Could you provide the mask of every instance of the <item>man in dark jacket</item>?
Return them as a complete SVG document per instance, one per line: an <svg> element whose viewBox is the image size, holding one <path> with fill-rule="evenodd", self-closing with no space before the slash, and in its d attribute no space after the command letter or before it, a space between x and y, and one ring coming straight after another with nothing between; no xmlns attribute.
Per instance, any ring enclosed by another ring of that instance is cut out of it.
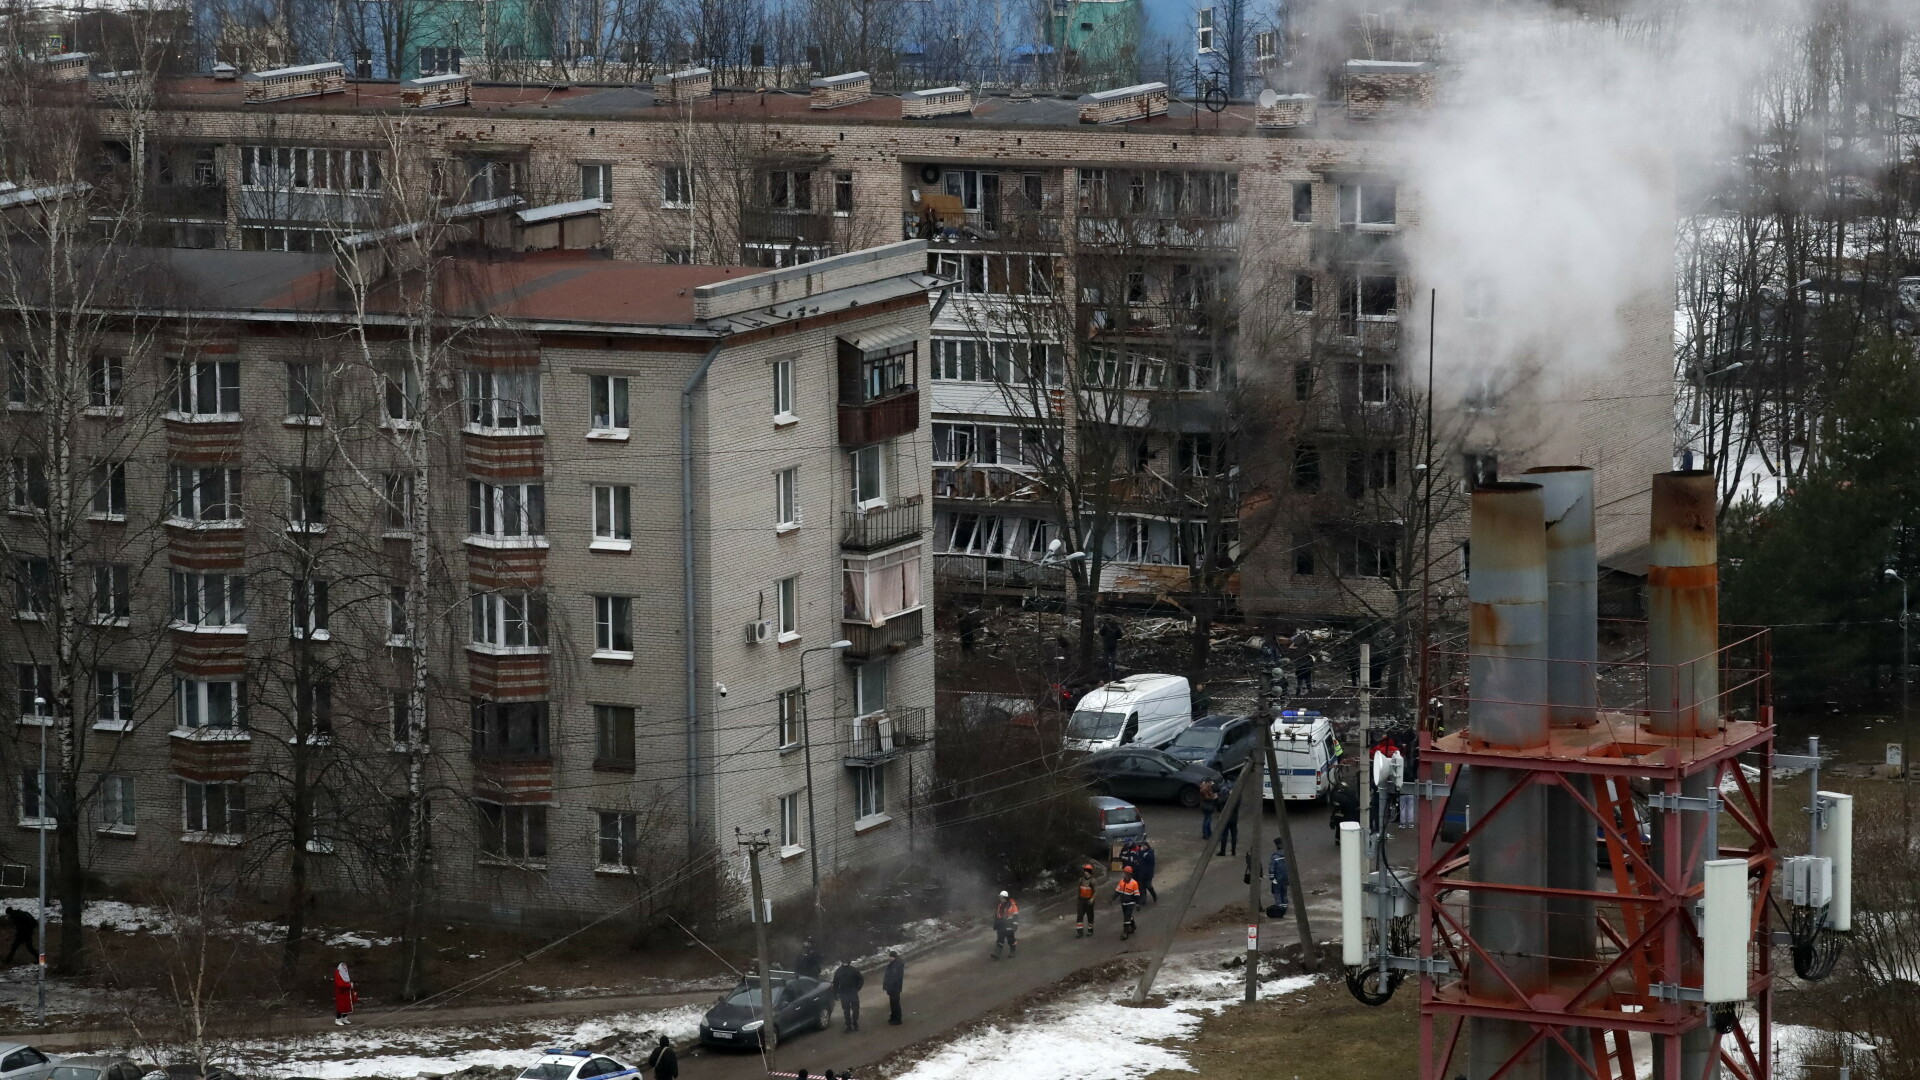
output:
<svg viewBox="0 0 1920 1080"><path fill-rule="evenodd" d="M1156 904L1158 899L1153 883L1157 857L1151 843L1144 839L1133 842L1124 855L1134 870L1134 876L1144 894Z"/></svg>
<svg viewBox="0 0 1920 1080"><path fill-rule="evenodd" d="M900 998L904 981L904 961L900 958L897 950L889 950L890 959L883 975L883 989L888 996L890 1012L888 1023L893 1026L903 1024Z"/></svg>
<svg viewBox="0 0 1920 1080"><path fill-rule="evenodd" d="M647 1067L653 1070L654 1080L677 1080L678 1074L677 1055L668 1037L662 1033L657 1045L648 1058Z"/></svg>
<svg viewBox="0 0 1920 1080"><path fill-rule="evenodd" d="M1221 785L1216 813L1224 816L1218 832L1216 857L1237 854L1237 845L1239 822L1240 801L1234 781L1226 781Z"/></svg>
<svg viewBox="0 0 1920 1080"><path fill-rule="evenodd" d="M5 912L14 929L14 940L5 961L8 965L12 965L15 954L23 948L27 951L29 962L37 961L36 937L38 928L38 920L33 914L25 910L7 906Z"/></svg>
<svg viewBox="0 0 1920 1080"><path fill-rule="evenodd" d="M864 975L847 959L835 972L832 981L832 989L840 1004L845 1022L845 1032L858 1031L859 1009L859 994L864 984Z"/></svg>
<svg viewBox="0 0 1920 1080"><path fill-rule="evenodd" d="M796 975L817 980L821 977L824 964L824 959L813 941L809 939L804 942L801 951L794 963L794 970Z"/></svg>

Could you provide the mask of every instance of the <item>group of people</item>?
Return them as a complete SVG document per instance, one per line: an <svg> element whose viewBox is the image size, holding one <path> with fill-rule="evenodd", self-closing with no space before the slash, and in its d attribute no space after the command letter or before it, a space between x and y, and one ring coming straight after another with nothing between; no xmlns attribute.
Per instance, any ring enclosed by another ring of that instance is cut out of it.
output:
<svg viewBox="0 0 1920 1080"><path fill-rule="evenodd" d="M864 987L864 975L851 959L847 959L833 972L827 1015L830 1022L834 1003L839 1003L846 1033L859 1030L860 994ZM897 949L889 949L889 961L882 975L882 987L889 1000L889 1025L903 1024L901 997L904 985L905 964ZM795 975L820 980L824 970L824 958L813 941L807 940L794 964Z"/></svg>
<svg viewBox="0 0 1920 1080"><path fill-rule="evenodd" d="M1210 779L1201 781L1198 791L1201 813L1201 839L1213 839L1216 831L1214 827L1216 815L1224 815L1219 829L1216 857L1237 854L1240 808L1234 797L1236 784L1230 779L1224 778L1217 784Z"/></svg>

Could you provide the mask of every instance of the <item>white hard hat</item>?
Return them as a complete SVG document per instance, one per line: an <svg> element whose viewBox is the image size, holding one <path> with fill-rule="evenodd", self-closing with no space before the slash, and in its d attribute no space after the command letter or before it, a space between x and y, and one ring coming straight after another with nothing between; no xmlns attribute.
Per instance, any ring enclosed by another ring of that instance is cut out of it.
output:
<svg viewBox="0 0 1920 1080"><path fill-rule="evenodd" d="M1003 889L999 894L999 898L1009 898L1009 893Z"/></svg>

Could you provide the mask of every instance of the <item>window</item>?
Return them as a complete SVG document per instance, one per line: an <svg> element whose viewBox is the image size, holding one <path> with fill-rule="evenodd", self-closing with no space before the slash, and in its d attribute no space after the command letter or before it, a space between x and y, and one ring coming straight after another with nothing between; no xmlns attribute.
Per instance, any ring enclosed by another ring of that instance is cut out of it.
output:
<svg viewBox="0 0 1920 1080"><path fill-rule="evenodd" d="M240 469L233 468L176 465L171 469L173 518L189 522L237 522L241 517L240 499L242 488Z"/></svg>
<svg viewBox="0 0 1920 1080"><path fill-rule="evenodd" d="M45 398L45 372L41 364L29 354L23 351L10 351L8 355L8 405L10 409L27 410L40 408Z"/></svg>
<svg viewBox="0 0 1920 1080"><path fill-rule="evenodd" d="M374 68L372 51L368 49L357 49L354 53L354 78L361 80L370 80L374 78Z"/></svg>
<svg viewBox="0 0 1920 1080"><path fill-rule="evenodd" d="M921 547L916 546L872 558L843 558L843 618L878 626L891 617L921 607Z"/></svg>
<svg viewBox="0 0 1920 1080"><path fill-rule="evenodd" d="M766 173L767 193L767 205L770 209L799 212L810 211L812 207L811 173L806 171L775 170Z"/></svg>
<svg viewBox="0 0 1920 1080"><path fill-rule="evenodd" d="M661 170L661 204L663 208L690 208L693 202L694 190L692 175L687 167L676 165L662 165Z"/></svg>
<svg viewBox="0 0 1920 1080"><path fill-rule="evenodd" d="M853 769L856 800L856 819L863 819L883 814L885 807L885 769L881 767Z"/></svg>
<svg viewBox="0 0 1920 1080"><path fill-rule="evenodd" d="M1295 445L1293 467L1293 486L1296 491L1310 493L1319 491L1320 481L1320 455L1317 447L1309 442Z"/></svg>
<svg viewBox="0 0 1920 1080"><path fill-rule="evenodd" d="M802 728L805 707L802 692L798 687L779 692L776 699L778 746L784 748L799 746L805 737Z"/></svg>
<svg viewBox="0 0 1920 1080"><path fill-rule="evenodd" d="M611 654L631 657L633 650L631 621L632 609L632 598L623 596L597 595L593 597L595 614L595 655Z"/></svg>
<svg viewBox="0 0 1920 1080"><path fill-rule="evenodd" d="M396 692L391 695L390 714L392 742L398 746L405 746L410 742L414 720L411 694L406 692Z"/></svg>
<svg viewBox="0 0 1920 1080"><path fill-rule="evenodd" d="M545 527L544 484L512 484L496 485L477 480L468 480L468 531L470 536L498 538L534 538L544 536Z"/></svg>
<svg viewBox="0 0 1920 1080"><path fill-rule="evenodd" d="M1300 273L1293 276L1292 307L1293 313L1311 315L1315 309L1314 298L1315 280L1312 274Z"/></svg>
<svg viewBox="0 0 1920 1080"><path fill-rule="evenodd" d="M690 247L669 247L661 248L661 261L666 264L675 265L690 265L694 263L693 251Z"/></svg>
<svg viewBox="0 0 1920 1080"><path fill-rule="evenodd" d="M1497 455L1490 451L1463 454L1463 464L1462 475L1469 488L1487 485L1498 481L1499 475Z"/></svg>
<svg viewBox="0 0 1920 1080"><path fill-rule="evenodd" d="M1375 490L1392 490L1397 488L1398 480L1397 476L1398 460L1397 451L1389 449L1377 449L1368 454L1367 483L1369 488Z"/></svg>
<svg viewBox="0 0 1920 1080"><path fill-rule="evenodd" d="M1311 182L1292 182L1292 222L1299 224L1310 224L1314 221L1313 186Z"/></svg>
<svg viewBox="0 0 1920 1080"><path fill-rule="evenodd" d="M50 563L44 559L19 555L14 562L16 616L22 619L39 619L45 616L51 605L52 573Z"/></svg>
<svg viewBox="0 0 1920 1080"><path fill-rule="evenodd" d="M1277 31L1256 31L1255 38L1255 52L1257 61L1273 61L1277 56Z"/></svg>
<svg viewBox="0 0 1920 1080"><path fill-rule="evenodd" d="M1382 182L1340 184L1337 191L1339 224L1344 227L1390 228L1397 223L1396 189L1393 184Z"/></svg>
<svg viewBox="0 0 1920 1080"><path fill-rule="evenodd" d="M466 373L467 420L470 427L486 430L515 430L540 427L541 418L540 372L536 369L469 369Z"/></svg>
<svg viewBox="0 0 1920 1080"><path fill-rule="evenodd" d="M933 338L930 343L930 376L936 380L1024 385L1039 380L1050 386L1059 386L1065 383L1064 351L1057 345L996 340Z"/></svg>
<svg viewBox="0 0 1920 1080"><path fill-rule="evenodd" d="M186 832L214 836L236 836L245 833L247 821L245 790L241 785L230 783L204 783L183 779L184 799L184 828Z"/></svg>
<svg viewBox="0 0 1920 1080"><path fill-rule="evenodd" d="M797 577L789 577L777 582L777 593L778 626L781 640L790 640L798 637L798 613Z"/></svg>
<svg viewBox="0 0 1920 1080"><path fill-rule="evenodd" d="M1215 9L1211 7L1198 9L1198 52L1209 53L1215 51Z"/></svg>
<svg viewBox="0 0 1920 1080"><path fill-rule="evenodd" d="M632 767L635 762L635 710L632 706L594 705L595 727L595 764Z"/></svg>
<svg viewBox="0 0 1920 1080"><path fill-rule="evenodd" d="M803 793L797 792L779 797L777 809L779 844L783 850L803 847L800 824Z"/></svg>
<svg viewBox="0 0 1920 1080"><path fill-rule="evenodd" d="M860 379L865 401L875 401L913 389L917 346L909 345L883 356L862 358L860 370Z"/></svg>
<svg viewBox="0 0 1920 1080"><path fill-rule="evenodd" d="M98 520L124 520L127 512L126 465L121 462L100 462L92 467L90 480L92 491L90 506L90 516Z"/></svg>
<svg viewBox="0 0 1920 1080"><path fill-rule="evenodd" d="M637 828L637 814L631 812L601 811L599 815L599 866L603 868L631 869L639 865Z"/></svg>
<svg viewBox="0 0 1920 1080"><path fill-rule="evenodd" d="M183 417L237 419L240 411L239 366L237 361L206 362L169 359L167 365L174 414Z"/></svg>
<svg viewBox="0 0 1920 1080"><path fill-rule="evenodd" d="M319 469L290 469L287 473L289 496L288 518L290 531L323 531L326 520L326 473Z"/></svg>
<svg viewBox="0 0 1920 1080"><path fill-rule="evenodd" d="M851 501L858 507L869 507L883 505L886 500L885 468L882 447L877 444L860 448L849 453Z"/></svg>
<svg viewBox="0 0 1920 1080"><path fill-rule="evenodd" d="M1291 552L1293 565L1292 570L1293 574L1301 576L1310 576L1315 573L1314 552L1314 542L1310 534L1297 533L1292 536Z"/></svg>
<svg viewBox="0 0 1920 1080"><path fill-rule="evenodd" d="M241 151L242 186L260 188L365 192L377 191L382 187L379 151L279 146L242 146Z"/></svg>
<svg viewBox="0 0 1920 1080"><path fill-rule="evenodd" d="M175 677L175 712L176 728L184 730L237 730L246 728L246 683L233 681L203 681Z"/></svg>
<svg viewBox="0 0 1920 1080"><path fill-rule="evenodd" d="M390 531L404 530L410 527L413 513L414 477L411 473L389 472L383 476L383 510L386 529Z"/></svg>
<svg viewBox="0 0 1920 1080"><path fill-rule="evenodd" d="M786 358L773 361L772 365L773 399L773 409L776 422L794 419L795 391L795 359Z"/></svg>
<svg viewBox="0 0 1920 1080"><path fill-rule="evenodd" d="M47 799L46 774L37 768L22 768L20 775L18 822L24 826L37 827L54 823L54 818Z"/></svg>
<svg viewBox="0 0 1920 1080"><path fill-rule="evenodd" d="M131 613L130 584L130 565L101 563L93 566L93 603L95 623L125 625Z"/></svg>
<svg viewBox="0 0 1920 1080"><path fill-rule="evenodd" d="M472 749L475 757L511 759L545 759L550 753L549 730L549 704L544 701L518 702L497 702L474 699L471 704Z"/></svg>
<svg viewBox="0 0 1920 1080"><path fill-rule="evenodd" d="M409 609L410 591L407 585L390 585L389 590L389 602L387 615L389 644L403 646L411 644Z"/></svg>
<svg viewBox="0 0 1920 1080"><path fill-rule="evenodd" d="M847 216L853 210L854 196L854 180L853 173L849 171L842 171L834 173L834 213Z"/></svg>
<svg viewBox="0 0 1920 1080"><path fill-rule="evenodd" d="M580 176L580 197L584 200L596 200L604 206L609 206L613 204L612 164L583 164L579 166Z"/></svg>
<svg viewBox="0 0 1920 1080"><path fill-rule="evenodd" d="M419 52L419 76L426 76L459 73L463 58L463 49L446 46L421 48Z"/></svg>
<svg viewBox="0 0 1920 1080"><path fill-rule="evenodd" d="M1349 275L1340 282L1339 310L1342 333L1352 335L1358 332L1358 322L1391 322L1397 320L1397 279L1391 275L1363 275Z"/></svg>
<svg viewBox="0 0 1920 1080"><path fill-rule="evenodd" d="M172 570L170 574L172 589L172 618L176 627L185 629L227 627L244 627L246 619L246 579L242 575Z"/></svg>
<svg viewBox="0 0 1920 1080"><path fill-rule="evenodd" d="M1012 425L937 423L933 425L932 442L933 459L935 463L1012 466L1018 468L1032 463L1029 452L1029 442L1021 428Z"/></svg>
<svg viewBox="0 0 1920 1080"><path fill-rule="evenodd" d="M856 668L854 678L855 700L855 715L864 716L885 712L888 701L888 663L884 658L861 664Z"/></svg>
<svg viewBox="0 0 1920 1080"><path fill-rule="evenodd" d="M114 669L96 669L93 678L96 702L95 727L123 729L131 727L134 717L134 672Z"/></svg>
<svg viewBox="0 0 1920 1080"><path fill-rule="evenodd" d="M1054 257L1047 255L958 253L938 252L929 255L930 272L954 282L954 292L966 295L1045 296L1052 294L1059 275Z"/></svg>
<svg viewBox="0 0 1920 1080"><path fill-rule="evenodd" d="M628 399L628 378L623 376L595 375L589 377L591 419L591 435L627 435L629 422Z"/></svg>
<svg viewBox="0 0 1920 1080"><path fill-rule="evenodd" d="M1226 472L1224 447L1209 434L1180 435L1177 445L1178 468L1181 472L1188 475L1201 477L1222 475Z"/></svg>
<svg viewBox="0 0 1920 1080"><path fill-rule="evenodd" d="M292 637L325 640L329 637L328 630L329 609L328 598L328 581L309 579L291 581L290 621Z"/></svg>
<svg viewBox="0 0 1920 1080"><path fill-rule="evenodd" d="M305 737L308 741L329 738L333 735L331 681L320 680L297 685L295 692L295 722L297 730L303 722Z"/></svg>
<svg viewBox="0 0 1920 1080"><path fill-rule="evenodd" d="M629 550L631 542L630 508L631 490L628 486L603 486L593 487L594 515L594 547L616 550Z"/></svg>
<svg viewBox="0 0 1920 1080"><path fill-rule="evenodd" d="M798 499L797 468L792 467L775 471L776 528L783 531L797 528L801 523L800 509Z"/></svg>
<svg viewBox="0 0 1920 1080"><path fill-rule="evenodd" d="M286 415L290 418L317 418L323 415L323 368L318 363L286 363L287 391Z"/></svg>
<svg viewBox="0 0 1920 1080"><path fill-rule="evenodd" d="M10 485L8 499L8 510L21 513L44 511L48 508L50 496L43 458L36 456L10 458Z"/></svg>
<svg viewBox="0 0 1920 1080"><path fill-rule="evenodd" d="M481 855L495 859L515 861L543 861L547 854L547 807L538 805L526 806L508 806L487 802L476 802L479 820L479 846Z"/></svg>
<svg viewBox="0 0 1920 1080"><path fill-rule="evenodd" d="M1390 403L1393 397L1395 373L1392 365L1381 363L1350 363L1341 365L1340 372L1342 399L1350 404L1380 405Z"/></svg>
<svg viewBox="0 0 1920 1080"><path fill-rule="evenodd" d="M381 365L384 395L385 417L389 423L411 423L417 420L420 396L417 374L413 366L405 361L389 361Z"/></svg>
<svg viewBox="0 0 1920 1080"><path fill-rule="evenodd" d="M508 590L474 594L471 600L472 614L472 643L501 649L530 649L545 648L547 641L547 609L544 595L532 590Z"/></svg>
<svg viewBox="0 0 1920 1080"><path fill-rule="evenodd" d="M122 408L125 402L125 389L123 361L121 357L96 355L91 358L89 366L89 407L93 409L106 410Z"/></svg>
<svg viewBox="0 0 1920 1080"><path fill-rule="evenodd" d="M23 718L46 718L54 715L53 703L57 696L54 689L52 664L16 663L18 715Z"/></svg>
<svg viewBox="0 0 1920 1080"><path fill-rule="evenodd" d="M1358 536L1340 550L1341 573L1350 577L1390 578L1394 574L1397 543L1393 536L1384 534L1377 536Z"/></svg>
<svg viewBox="0 0 1920 1080"><path fill-rule="evenodd" d="M99 795L95 803L97 815L98 828L104 831L130 833L135 830L136 823L135 812L134 779L130 774L113 773L102 776Z"/></svg>

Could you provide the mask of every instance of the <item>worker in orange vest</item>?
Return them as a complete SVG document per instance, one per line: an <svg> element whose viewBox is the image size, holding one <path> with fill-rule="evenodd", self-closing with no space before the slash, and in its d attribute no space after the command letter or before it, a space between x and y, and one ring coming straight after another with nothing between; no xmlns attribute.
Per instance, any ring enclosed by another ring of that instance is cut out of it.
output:
<svg viewBox="0 0 1920 1080"><path fill-rule="evenodd" d="M1076 938L1092 935L1096 902L1094 867L1093 863L1085 863L1079 876L1076 924Z"/></svg>
<svg viewBox="0 0 1920 1080"><path fill-rule="evenodd" d="M1016 937L1019 911L1017 903L1012 899L1007 891L1002 890L999 894L994 916L994 927L996 934L996 940L992 958L999 960L1003 944L1010 959L1013 955L1017 947Z"/></svg>
<svg viewBox="0 0 1920 1080"><path fill-rule="evenodd" d="M1123 922L1122 940L1131 936L1135 929L1135 913L1140 903L1141 888L1134 877L1132 866L1123 866L1121 877L1114 890L1115 899L1120 903Z"/></svg>

